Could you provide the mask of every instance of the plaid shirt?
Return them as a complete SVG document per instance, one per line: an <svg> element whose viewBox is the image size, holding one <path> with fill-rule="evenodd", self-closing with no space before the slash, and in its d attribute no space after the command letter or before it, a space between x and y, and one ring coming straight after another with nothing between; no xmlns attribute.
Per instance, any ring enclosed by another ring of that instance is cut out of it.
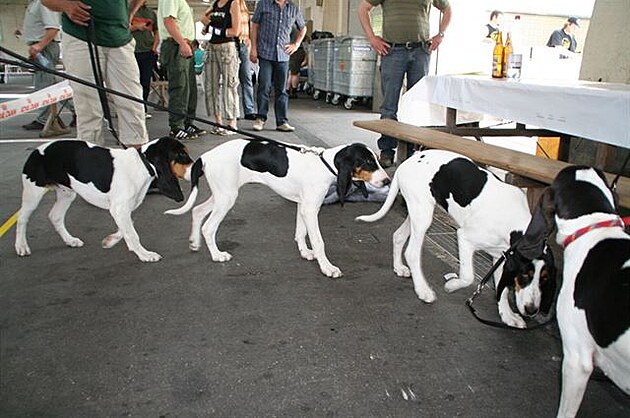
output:
<svg viewBox="0 0 630 418"><path fill-rule="evenodd" d="M290 37L291 29L295 23L300 31L306 26L298 6L292 0L286 0L284 7L281 9L275 0L259 0L252 18L252 22L258 24L257 51L260 58L272 61L284 62L289 60L289 56L285 51L285 45L291 42Z"/></svg>

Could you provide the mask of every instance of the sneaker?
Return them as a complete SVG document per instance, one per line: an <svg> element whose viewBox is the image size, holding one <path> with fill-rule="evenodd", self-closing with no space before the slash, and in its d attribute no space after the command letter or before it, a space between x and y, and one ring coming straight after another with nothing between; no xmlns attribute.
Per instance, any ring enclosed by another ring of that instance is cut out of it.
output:
<svg viewBox="0 0 630 418"><path fill-rule="evenodd" d="M394 155L392 154L381 152L381 153L378 160L380 165L384 168L388 168L394 164Z"/></svg>
<svg viewBox="0 0 630 418"><path fill-rule="evenodd" d="M191 137L185 130L178 128L172 128L169 134L170 138L171 137L178 140L187 140L194 139L197 137Z"/></svg>
<svg viewBox="0 0 630 418"><path fill-rule="evenodd" d="M264 127L265 121L261 119L256 119L254 122L252 129L255 131L262 131Z"/></svg>
<svg viewBox="0 0 630 418"><path fill-rule="evenodd" d="M292 126L288 123L286 122L276 127L276 130L283 132L291 132L295 131L295 127Z"/></svg>
<svg viewBox="0 0 630 418"><path fill-rule="evenodd" d="M23 129L28 130L41 130L44 128L44 124L40 123L40 122L35 120L28 124L22 126Z"/></svg>
<svg viewBox="0 0 630 418"><path fill-rule="evenodd" d="M257 119L257 115L254 113L250 114L246 114L244 117L245 120L255 120Z"/></svg>
<svg viewBox="0 0 630 418"><path fill-rule="evenodd" d="M149 113L145 113L145 119L151 119L152 117L153 116Z"/></svg>
<svg viewBox="0 0 630 418"><path fill-rule="evenodd" d="M203 129L199 128L194 125L191 124L186 127L186 132L193 138L195 138L207 134L207 131Z"/></svg>

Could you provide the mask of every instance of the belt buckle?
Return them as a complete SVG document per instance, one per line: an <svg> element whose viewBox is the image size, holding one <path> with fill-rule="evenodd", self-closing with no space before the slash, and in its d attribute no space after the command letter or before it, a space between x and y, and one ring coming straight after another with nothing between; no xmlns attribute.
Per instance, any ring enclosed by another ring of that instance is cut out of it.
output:
<svg viewBox="0 0 630 418"><path fill-rule="evenodd" d="M413 49L413 42L406 42L405 44L405 48L409 50L409 49Z"/></svg>

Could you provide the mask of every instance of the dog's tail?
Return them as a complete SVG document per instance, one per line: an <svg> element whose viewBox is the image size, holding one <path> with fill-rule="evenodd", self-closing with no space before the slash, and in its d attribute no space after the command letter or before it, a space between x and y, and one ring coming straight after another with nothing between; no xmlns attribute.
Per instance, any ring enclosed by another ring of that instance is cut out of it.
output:
<svg viewBox="0 0 630 418"><path fill-rule="evenodd" d="M398 194L399 190L399 185L398 180L397 173L395 173L391 183L389 191L387 197L385 201L379 210L375 213L370 215L366 215L360 216L355 218L355 221L370 222L374 222L379 220L383 218L388 212L391 208Z"/></svg>
<svg viewBox="0 0 630 418"><path fill-rule="evenodd" d="M177 209L173 209L165 211L164 214L173 215L180 215L185 213L191 210L196 201L198 193L198 188L199 178L204 174L203 167L203 162L201 158L200 158L195 161L190 171L191 193L188 199L185 204L181 207Z"/></svg>

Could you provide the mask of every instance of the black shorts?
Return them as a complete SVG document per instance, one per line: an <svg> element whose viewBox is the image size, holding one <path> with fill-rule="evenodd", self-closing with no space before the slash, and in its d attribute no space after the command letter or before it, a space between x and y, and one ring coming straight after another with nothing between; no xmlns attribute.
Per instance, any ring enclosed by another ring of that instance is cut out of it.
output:
<svg viewBox="0 0 630 418"><path fill-rule="evenodd" d="M306 53L304 48L300 48L290 56L289 65L289 71L291 75L298 75L301 67L302 62L304 62L305 57Z"/></svg>

